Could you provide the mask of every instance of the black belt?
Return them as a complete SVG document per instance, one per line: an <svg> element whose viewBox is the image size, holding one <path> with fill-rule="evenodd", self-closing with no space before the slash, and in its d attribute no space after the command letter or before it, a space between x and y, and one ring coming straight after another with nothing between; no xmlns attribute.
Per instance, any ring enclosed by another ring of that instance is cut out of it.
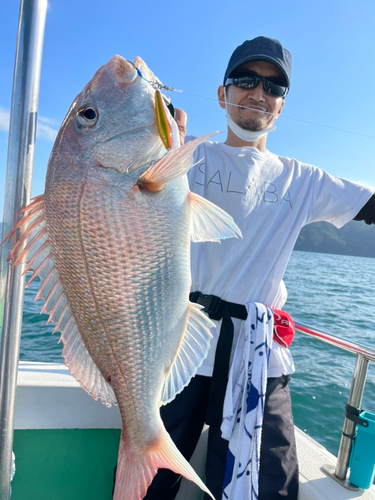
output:
<svg viewBox="0 0 375 500"><path fill-rule="evenodd" d="M232 346L234 328L232 318L236 318L246 320L248 314L245 306L240 304L225 301L214 295L205 295L200 292L191 292L188 300L204 306L204 310L211 319L218 320L222 319L221 327L215 355L214 367L208 401L206 416L206 424L220 428L222 421L222 416L225 394L228 380L230 357Z"/></svg>

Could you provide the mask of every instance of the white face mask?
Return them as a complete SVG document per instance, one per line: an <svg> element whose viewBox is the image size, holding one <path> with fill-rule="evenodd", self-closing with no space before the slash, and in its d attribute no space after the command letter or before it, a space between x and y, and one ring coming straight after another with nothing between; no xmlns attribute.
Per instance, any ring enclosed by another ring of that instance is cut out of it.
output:
<svg viewBox="0 0 375 500"><path fill-rule="evenodd" d="M259 139L270 132L275 130L277 126L272 125L266 129L259 131L252 131L244 129L236 124L229 115L227 107L226 90L224 87L225 105L226 112L225 116L228 125L232 132L239 138L246 142L252 143L257 141Z"/></svg>

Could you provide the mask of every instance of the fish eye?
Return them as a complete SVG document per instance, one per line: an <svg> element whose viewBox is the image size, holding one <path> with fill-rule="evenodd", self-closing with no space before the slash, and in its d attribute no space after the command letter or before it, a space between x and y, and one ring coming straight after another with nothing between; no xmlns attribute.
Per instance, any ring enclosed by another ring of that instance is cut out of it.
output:
<svg viewBox="0 0 375 500"><path fill-rule="evenodd" d="M83 111L83 115L87 120L92 121L90 120L95 120L97 115L94 109L92 108L88 108Z"/></svg>
<svg viewBox="0 0 375 500"><path fill-rule="evenodd" d="M98 118L98 111L94 108L90 106L83 108L78 112L78 118L80 125L82 125L91 126L95 124Z"/></svg>

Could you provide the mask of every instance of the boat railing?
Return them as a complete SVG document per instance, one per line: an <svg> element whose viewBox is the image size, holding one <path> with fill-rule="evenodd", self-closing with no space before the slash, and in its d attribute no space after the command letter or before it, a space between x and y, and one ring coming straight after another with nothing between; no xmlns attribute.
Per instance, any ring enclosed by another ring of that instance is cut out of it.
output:
<svg viewBox="0 0 375 500"><path fill-rule="evenodd" d="M348 401L348 408L352 407L360 411L367 373L369 361L375 361L375 349L370 348L325 332L321 330L315 329L300 323L295 325L297 331L326 343L334 346L351 353L355 354L357 358L354 370ZM358 489L347 480L347 475L353 442L352 438L355 432L355 422L346 416L349 414L346 411L345 415L341 439L335 468L329 465L324 466L323 469L327 474L347 488L352 489Z"/></svg>
<svg viewBox="0 0 375 500"><path fill-rule="evenodd" d="M18 220L17 215L29 202L31 193L36 131L36 124L44 31L47 8L47 0L21 0L16 52L9 132L9 141L4 202L3 229L2 240ZM10 490L15 400L21 333L24 286L23 265L14 270L6 261L10 251L13 241L9 240L1 246L0 257L0 500L10 500Z"/></svg>

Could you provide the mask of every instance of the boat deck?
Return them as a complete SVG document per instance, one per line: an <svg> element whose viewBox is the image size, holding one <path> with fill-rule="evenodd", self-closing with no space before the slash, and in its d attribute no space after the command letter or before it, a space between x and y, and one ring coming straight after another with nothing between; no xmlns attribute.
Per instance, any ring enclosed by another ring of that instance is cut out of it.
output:
<svg viewBox="0 0 375 500"><path fill-rule="evenodd" d="M41 500L79 500L83 498L94 500L111 500L114 467L116 463L121 424L121 420L117 407L107 408L99 402L93 400L79 385L63 364L21 362L19 367L15 419L14 451L16 456L16 473L12 485L12 500L24 500L30 498ZM356 499L375 500L375 486L367 490L350 491L344 488L321 470L323 465L328 464L334 466L336 458L323 447L296 427L297 449L300 467L300 491L299 500L343 500ZM207 440L207 430L204 431L192 460L192 464L197 473L204 477L205 448ZM202 500L203 496L201 490L191 482L183 480L177 500Z"/></svg>
<svg viewBox="0 0 375 500"><path fill-rule="evenodd" d="M368 490L359 489L356 491L348 490L323 472L322 467L327 464L334 468L336 461L336 457L297 427L295 427L298 459L299 463L299 474L300 488L298 500L351 500L355 499L368 500L375 500L375 485ZM203 477L204 473L204 463L205 449L207 441L207 429L202 434L202 436L191 462L195 470ZM193 484L183 479L179 493L176 500L203 500L204 494Z"/></svg>
<svg viewBox="0 0 375 500"><path fill-rule="evenodd" d="M299 478L300 482L300 491L299 500L348 500L352 499L375 500L375 485L368 490L359 489L355 492L342 487L339 483L329 477L322 471L322 467L327 464L334 467L336 462L336 457L314 440L298 428L296 428L297 451L300 470Z"/></svg>

